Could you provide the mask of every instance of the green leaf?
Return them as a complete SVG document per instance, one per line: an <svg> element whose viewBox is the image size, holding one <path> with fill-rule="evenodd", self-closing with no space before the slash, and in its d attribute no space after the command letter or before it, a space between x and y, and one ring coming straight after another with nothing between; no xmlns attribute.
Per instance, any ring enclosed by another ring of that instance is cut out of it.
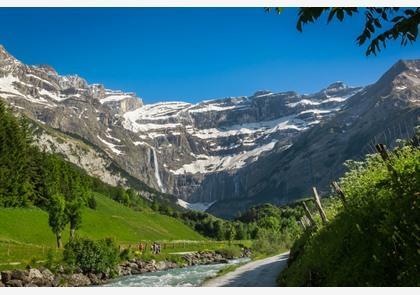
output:
<svg viewBox="0 0 420 295"><path fill-rule="evenodd" d="M337 11L337 18L341 21L343 21L344 17L344 14L343 9L342 11L341 9Z"/></svg>

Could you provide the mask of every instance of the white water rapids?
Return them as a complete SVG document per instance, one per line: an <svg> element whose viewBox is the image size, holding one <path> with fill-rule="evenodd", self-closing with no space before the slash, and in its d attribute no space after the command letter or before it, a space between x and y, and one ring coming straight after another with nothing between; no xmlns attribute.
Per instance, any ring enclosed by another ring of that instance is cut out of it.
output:
<svg viewBox="0 0 420 295"><path fill-rule="evenodd" d="M167 287L171 286L176 287L200 286L206 278L214 277L219 270L230 264L236 264L249 261L249 258L238 259L229 261L229 264L222 264L200 265L189 267L172 269L163 271L152 272L139 275L134 275L118 278L108 284L103 286L116 287Z"/></svg>

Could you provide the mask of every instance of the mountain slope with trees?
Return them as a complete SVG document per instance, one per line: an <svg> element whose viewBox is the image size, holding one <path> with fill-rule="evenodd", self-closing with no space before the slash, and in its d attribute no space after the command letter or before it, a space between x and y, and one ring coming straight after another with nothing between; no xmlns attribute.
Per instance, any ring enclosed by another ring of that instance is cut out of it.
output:
<svg viewBox="0 0 420 295"><path fill-rule="evenodd" d="M39 242L50 240L51 231L56 237L57 247L62 247L62 235L67 227L71 240L76 234L90 237L113 236L123 241L134 241L142 239L202 239L204 238L176 219L153 212L148 201L142 198L135 190L110 186L86 174L84 170L64 160L61 156L40 151L38 147L32 144L32 133L29 122L22 116L18 118L8 111L5 105L0 102L0 209L2 227L1 239L36 244L36 240L27 239L19 235L40 236ZM35 226L29 233L27 230L33 216ZM130 206L141 212L135 212L126 206ZM48 224L51 230L46 231ZM23 224L17 224L21 219Z"/></svg>

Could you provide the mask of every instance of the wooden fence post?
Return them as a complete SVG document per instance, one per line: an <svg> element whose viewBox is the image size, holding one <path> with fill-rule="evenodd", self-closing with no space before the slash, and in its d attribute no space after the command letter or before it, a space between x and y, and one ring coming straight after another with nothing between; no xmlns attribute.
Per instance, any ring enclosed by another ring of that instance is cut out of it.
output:
<svg viewBox="0 0 420 295"><path fill-rule="evenodd" d="M304 200L302 203L307 217L310 222L309 222L311 226L316 226L316 223L314 219L313 218L313 217L306 204Z"/></svg>
<svg viewBox="0 0 420 295"><path fill-rule="evenodd" d="M387 152L386 148L384 144L376 144L375 147L377 151L385 162L389 159L389 156Z"/></svg>
<svg viewBox="0 0 420 295"><path fill-rule="evenodd" d="M344 206L345 204L346 206L346 200L344 192L342 191L340 187L336 181L333 181L332 183L332 187L333 187L335 191L338 195L342 201Z"/></svg>
<svg viewBox="0 0 420 295"><path fill-rule="evenodd" d="M327 217L324 210L323 209L321 203L320 198L317 191L316 187L312 187L314 195L315 203L320 213L321 218L323 223L326 224L328 221Z"/></svg>
<svg viewBox="0 0 420 295"><path fill-rule="evenodd" d="M378 152L385 163L389 172L391 173L394 178L398 181L397 173L395 170L389 162L389 155L384 144L376 144L375 147L377 151Z"/></svg>
<svg viewBox="0 0 420 295"><path fill-rule="evenodd" d="M298 221L302 227L305 232L306 228L306 227L303 217L301 217L300 221Z"/></svg>

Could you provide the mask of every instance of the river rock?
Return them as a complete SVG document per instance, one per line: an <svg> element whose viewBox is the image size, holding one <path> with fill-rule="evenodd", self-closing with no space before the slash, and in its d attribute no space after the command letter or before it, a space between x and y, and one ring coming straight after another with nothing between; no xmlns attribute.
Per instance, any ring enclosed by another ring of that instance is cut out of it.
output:
<svg viewBox="0 0 420 295"><path fill-rule="evenodd" d="M33 268L29 270L28 275L28 276L31 281L37 279L44 279L44 277L41 272L41 271L35 268Z"/></svg>
<svg viewBox="0 0 420 295"><path fill-rule="evenodd" d="M6 285L6 286L11 287L22 287L23 285L22 281L21 280L13 279L11 280L9 280Z"/></svg>
<svg viewBox="0 0 420 295"><path fill-rule="evenodd" d="M59 265L57 269L57 273L65 273L65 270L63 266L61 265Z"/></svg>
<svg viewBox="0 0 420 295"><path fill-rule="evenodd" d="M12 280L19 280L23 282L24 283L29 283L30 281L30 279L28 275L29 272L25 270L16 270L12 271Z"/></svg>
<svg viewBox="0 0 420 295"><path fill-rule="evenodd" d="M97 273L96 275L99 280L106 280L106 276L102 273Z"/></svg>
<svg viewBox="0 0 420 295"><path fill-rule="evenodd" d="M46 269L42 269L41 272L44 279L50 283L52 283L54 280L54 275L49 269L45 268Z"/></svg>
<svg viewBox="0 0 420 295"><path fill-rule="evenodd" d="M154 260L152 260L143 267L142 270L145 270L147 272L151 272L156 271L156 264Z"/></svg>
<svg viewBox="0 0 420 295"><path fill-rule="evenodd" d="M5 284L10 280L12 279L12 275L11 277L12 272L10 271L2 271L1 274L0 273L2 283Z"/></svg>
<svg viewBox="0 0 420 295"><path fill-rule="evenodd" d="M167 268L169 269L173 269L179 267L177 263L171 262L167 262Z"/></svg>
<svg viewBox="0 0 420 295"><path fill-rule="evenodd" d="M167 265L165 261L160 261L156 263L156 266L155 266L158 271L163 270L165 270L167 267Z"/></svg>
<svg viewBox="0 0 420 295"><path fill-rule="evenodd" d="M62 276L58 275L54 277L52 282L51 283L53 287L55 287L62 286L64 281L64 278Z"/></svg>
<svg viewBox="0 0 420 295"><path fill-rule="evenodd" d="M138 260L137 259L136 264L137 264L139 269L141 269L145 267L146 263L144 261Z"/></svg>
<svg viewBox="0 0 420 295"><path fill-rule="evenodd" d="M135 269L137 270L132 270L132 274L134 275L146 273L148 271L145 269Z"/></svg>
<svg viewBox="0 0 420 295"><path fill-rule="evenodd" d="M31 280L29 284L36 285L36 286L41 287L48 287L53 285L51 284L53 283L49 282L43 278L35 278ZM28 284L24 285L27 286Z"/></svg>
<svg viewBox="0 0 420 295"><path fill-rule="evenodd" d="M73 274L68 277L68 285L71 286L78 287L83 286L87 286L91 284L91 283L90 279L86 276L80 273L76 273L78 274Z"/></svg>
<svg viewBox="0 0 420 295"><path fill-rule="evenodd" d="M27 283L29 284L25 284L25 287L41 287L39 285L32 283ZM42 284L41 286L43 286Z"/></svg>
<svg viewBox="0 0 420 295"><path fill-rule="evenodd" d="M119 266L118 268L118 272L119 276L126 276L131 274L131 269L127 266Z"/></svg>
<svg viewBox="0 0 420 295"><path fill-rule="evenodd" d="M96 274L90 273L89 272L88 277L90 280L92 285L97 285L101 284L101 280L98 278Z"/></svg>

